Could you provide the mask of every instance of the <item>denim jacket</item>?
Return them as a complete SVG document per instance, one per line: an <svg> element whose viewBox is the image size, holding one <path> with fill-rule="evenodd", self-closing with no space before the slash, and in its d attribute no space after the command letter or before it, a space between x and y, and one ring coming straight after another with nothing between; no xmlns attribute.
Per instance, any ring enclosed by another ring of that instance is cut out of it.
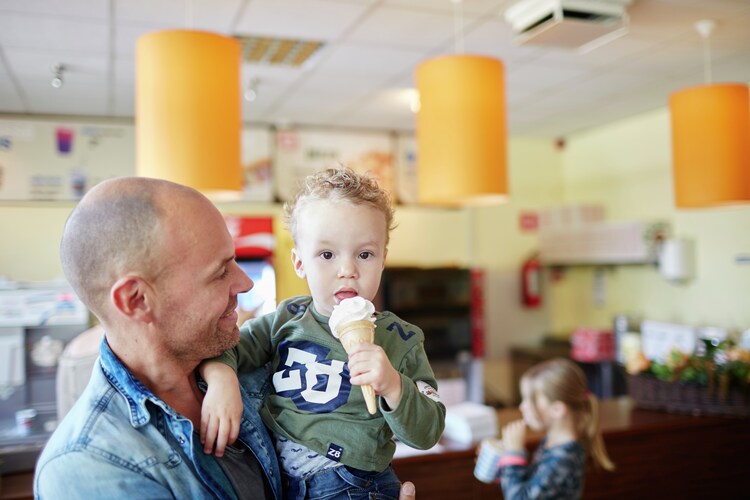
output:
<svg viewBox="0 0 750 500"><path fill-rule="evenodd" d="M197 437L193 432L192 422L179 414L148 390L119 360L103 339L98 363L94 367L92 377L84 392L53 434L38 460L34 483L35 498L39 499L152 498L179 498L192 499L215 498L236 499L234 491L224 475L203 471L197 464L193 453L202 453L200 443L192 443ZM239 438L255 454L277 499L282 498L280 473L273 444L257 412L269 388L267 371L260 369L241 379L244 409Z"/></svg>

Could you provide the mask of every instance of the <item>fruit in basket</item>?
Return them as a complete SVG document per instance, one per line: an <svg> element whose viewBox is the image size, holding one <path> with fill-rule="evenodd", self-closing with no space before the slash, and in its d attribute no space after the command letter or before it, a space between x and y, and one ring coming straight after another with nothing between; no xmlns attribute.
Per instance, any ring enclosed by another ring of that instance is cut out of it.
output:
<svg viewBox="0 0 750 500"><path fill-rule="evenodd" d="M625 359L625 368L627 373L635 375L645 371L649 369L650 362L643 353L639 351L629 356Z"/></svg>

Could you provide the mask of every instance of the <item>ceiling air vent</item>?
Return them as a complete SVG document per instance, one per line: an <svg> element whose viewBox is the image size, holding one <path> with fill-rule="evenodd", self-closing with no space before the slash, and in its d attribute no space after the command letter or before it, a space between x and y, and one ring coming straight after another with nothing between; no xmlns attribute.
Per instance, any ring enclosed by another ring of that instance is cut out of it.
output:
<svg viewBox="0 0 750 500"><path fill-rule="evenodd" d="M504 14L505 20L511 24L514 35L514 44L536 44L576 49L580 52L587 52L625 34L628 28L628 16L625 9L632 0L521 0L507 9Z"/></svg>
<svg viewBox="0 0 750 500"><path fill-rule="evenodd" d="M325 45L323 41L303 40L239 35L234 37L241 43L242 48L243 60L247 62L270 65L279 65L297 67L302 66L309 62L314 55Z"/></svg>

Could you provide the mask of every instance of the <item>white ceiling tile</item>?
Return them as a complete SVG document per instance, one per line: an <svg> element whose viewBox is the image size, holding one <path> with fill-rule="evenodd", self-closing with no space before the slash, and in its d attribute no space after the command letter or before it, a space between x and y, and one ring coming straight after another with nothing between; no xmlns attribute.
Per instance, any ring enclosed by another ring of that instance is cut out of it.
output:
<svg viewBox="0 0 750 500"><path fill-rule="evenodd" d="M223 0L218 2L210 0L161 0L157 1L149 0L116 0L116 20L125 22L145 24L155 23L167 26L171 29L190 29L226 32L231 30L243 4L242 0Z"/></svg>
<svg viewBox="0 0 750 500"><path fill-rule="evenodd" d="M136 53L137 41L139 37L148 33L172 28L167 23L150 23L150 24L126 22L119 22L113 36L114 42L114 50L117 58L131 57L134 58Z"/></svg>
<svg viewBox="0 0 750 500"><path fill-rule="evenodd" d="M44 50L53 50L74 51L82 53L93 53L106 54L108 50L108 35L106 23L100 21L80 20L80 18L56 18L45 16L31 16L10 13L0 16L0 46L7 48L26 48Z"/></svg>
<svg viewBox="0 0 750 500"><path fill-rule="evenodd" d="M383 6L373 12L349 33L348 40L360 42L417 49L429 49L454 38L454 21L453 16L425 11L417 11L400 8Z"/></svg>
<svg viewBox="0 0 750 500"><path fill-rule="evenodd" d="M340 45L331 49L330 54L315 68L315 72L330 74L335 77L346 74L382 81L386 80L391 74L399 74L412 71L419 63L425 59L424 51L413 50L363 44L350 43Z"/></svg>
<svg viewBox="0 0 750 500"><path fill-rule="evenodd" d="M21 112L25 112L25 110L21 99L14 84L7 78L0 76L0 106L4 112L10 113Z"/></svg>
<svg viewBox="0 0 750 500"><path fill-rule="evenodd" d="M30 112L40 114L58 114L102 116L106 114L107 94L102 85L80 85L66 84L57 89L53 88L47 83L35 83L24 86L30 103Z"/></svg>
<svg viewBox="0 0 750 500"><path fill-rule="evenodd" d="M466 53L473 53L484 54L499 58L507 65L527 62L535 59L544 51L536 46L517 46L513 44L511 31L509 25L497 19L487 19L466 32L464 36L464 44Z"/></svg>
<svg viewBox="0 0 750 500"><path fill-rule="evenodd" d="M451 0L385 0L385 4L391 6L403 7L423 11L432 11L449 14L453 15L456 11L456 4ZM462 0L460 6L465 16L473 16L481 14L496 14L502 11L512 0Z"/></svg>
<svg viewBox="0 0 750 500"><path fill-rule="evenodd" d="M584 70L534 61L511 72L506 78L509 90L516 86L526 87L534 89L544 89L560 85L580 77L586 74Z"/></svg>
<svg viewBox="0 0 750 500"><path fill-rule="evenodd" d="M108 59L105 55L93 54L84 54L73 51L50 51L30 50L10 48L5 50L6 58L8 65L16 76L21 79L31 78L49 81L53 76L52 67L57 64L62 64L65 68L63 75L66 79L70 78L88 80L106 75L108 66Z"/></svg>
<svg viewBox="0 0 750 500"><path fill-rule="evenodd" d="M117 116L128 117L135 117L135 87L133 82L125 82L119 79L115 82L113 99L114 109L112 110Z"/></svg>
<svg viewBox="0 0 750 500"><path fill-rule="evenodd" d="M56 17L77 17L95 19L107 19L109 12L109 7L108 2L99 0L3 0L0 3L0 12L13 12Z"/></svg>
<svg viewBox="0 0 750 500"><path fill-rule="evenodd" d="M410 100L413 94L410 88L392 88L375 92L368 95L366 100L358 103L358 108L349 114L356 116L368 116L367 121L372 117L386 119L389 117L397 123L406 121L411 122L415 122L415 117L410 108ZM365 120L360 118L362 124Z"/></svg>
<svg viewBox="0 0 750 500"><path fill-rule="evenodd" d="M236 26L236 33L241 34L331 41L338 39L357 19L367 11L369 2L346 3L317 0L256 0L248 3Z"/></svg>

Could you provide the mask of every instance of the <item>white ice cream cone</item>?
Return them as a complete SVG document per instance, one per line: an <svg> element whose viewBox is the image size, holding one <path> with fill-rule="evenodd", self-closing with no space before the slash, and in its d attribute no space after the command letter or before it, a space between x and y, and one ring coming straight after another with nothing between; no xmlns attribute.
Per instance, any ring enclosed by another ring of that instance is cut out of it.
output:
<svg viewBox="0 0 750 500"><path fill-rule="evenodd" d="M368 343L372 344L374 341L375 324L370 321L365 320L353 321L340 326L337 332L339 338L348 355L351 349L356 345L360 343ZM376 396L371 385L362 385L361 388L367 407L369 413L373 415L377 412Z"/></svg>

